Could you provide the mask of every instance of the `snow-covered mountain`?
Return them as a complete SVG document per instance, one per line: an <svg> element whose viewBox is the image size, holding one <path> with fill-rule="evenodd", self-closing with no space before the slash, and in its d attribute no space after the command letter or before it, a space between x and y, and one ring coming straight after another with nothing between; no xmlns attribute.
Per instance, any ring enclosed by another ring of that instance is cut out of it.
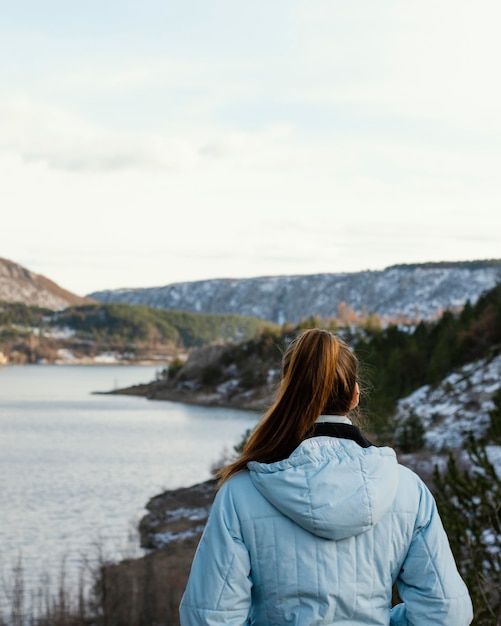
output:
<svg viewBox="0 0 501 626"><path fill-rule="evenodd" d="M54 310L60 310L72 305L78 305L92 302L87 298L83 298L66 290L42 275L37 274L7 259L0 258L0 301L7 302L17 302L29 305L43 307Z"/></svg>
<svg viewBox="0 0 501 626"><path fill-rule="evenodd" d="M338 316L342 312L347 313L347 306L359 315L364 313L375 313L387 318L432 319L445 309L461 307L469 300L473 305L482 293L494 287L501 279L501 261L477 261L461 263L445 263L393 266L381 271L368 271L349 273L262 277L239 279L218 279L178 283L155 288L107 290L92 293L88 296L103 303L117 302L146 305L159 308L184 310L196 312L249 315L281 324L286 322L295 323L313 315L325 318Z"/></svg>

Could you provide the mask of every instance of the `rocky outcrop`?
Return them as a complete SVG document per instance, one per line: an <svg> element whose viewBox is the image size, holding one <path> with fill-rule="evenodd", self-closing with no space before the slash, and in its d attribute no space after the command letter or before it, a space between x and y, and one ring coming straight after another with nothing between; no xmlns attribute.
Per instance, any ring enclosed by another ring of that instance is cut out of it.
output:
<svg viewBox="0 0 501 626"><path fill-rule="evenodd" d="M211 480L188 487L167 491L152 498L146 505L148 512L140 522L139 527L141 547L149 549L156 549L164 547L173 542L186 539L190 537L199 537L204 528L215 493L216 481Z"/></svg>
<svg viewBox="0 0 501 626"><path fill-rule="evenodd" d="M115 564L105 565L101 571L101 592L105 615L110 617L109 623L136 626L155 624L179 625L178 607L185 588L194 554L207 518L215 492L215 481L210 480L190 487L168 491L151 499L147 505L148 513L140 523L141 546L149 550L142 558L124 560Z"/></svg>
<svg viewBox="0 0 501 626"><path fill-rule="evenodd" d="M216 345L193 350L180 371L170 378L167 371L165 376L149 383L111 391L112 394L143 396L153 400L165 400L205 406L215 406L262 412L268 407L275 391L280 367L281 354L277 349L272 351L272 358L267 358L262 355L248 354L245 360L238 363L229 358L225 360L225 353L232 352L232 346Z"/></svg>

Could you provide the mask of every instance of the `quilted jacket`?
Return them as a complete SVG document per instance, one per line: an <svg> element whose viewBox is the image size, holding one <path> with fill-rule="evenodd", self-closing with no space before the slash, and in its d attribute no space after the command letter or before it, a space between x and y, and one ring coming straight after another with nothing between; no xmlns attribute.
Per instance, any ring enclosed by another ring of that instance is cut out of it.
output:
<svg viewBox="0 0 501 626"><path fill-rule="evenodd" d="M398 464L393 450L385 447L360 447L355 441L322 436L305 440L288 459L270 464L249 463L249 471L241 471L223 485L216 497L193 563L188 583L180 608L181 626L241 626L248 623L257 626L397 625L406 626L466 626L472 621L472 608L468 591L459 575L432 495L416 474ZM392 609L392 584L396 581L402 602Z"/></svg>

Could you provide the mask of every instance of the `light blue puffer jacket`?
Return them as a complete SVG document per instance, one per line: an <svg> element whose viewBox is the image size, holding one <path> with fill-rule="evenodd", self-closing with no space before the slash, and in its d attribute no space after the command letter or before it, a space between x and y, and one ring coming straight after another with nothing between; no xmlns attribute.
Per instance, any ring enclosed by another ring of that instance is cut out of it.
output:
<svg viewBox="0 0 501 626"><path fill-rule="evenodd" d="M472 607L468 592L458 573L434 500L428 489L414 473L398 464L392 448L363 448L353 441L328 437L316 437L303 442L288 459L271 464L249 463L249 471L241 472L225 483L217 495L193 563L189 580L180 608L181 626L241 626L245 624L260 626L394 625L409 626L466 626L472 621ZM403 603L391 609L391 589L396 580Z"/></svg>

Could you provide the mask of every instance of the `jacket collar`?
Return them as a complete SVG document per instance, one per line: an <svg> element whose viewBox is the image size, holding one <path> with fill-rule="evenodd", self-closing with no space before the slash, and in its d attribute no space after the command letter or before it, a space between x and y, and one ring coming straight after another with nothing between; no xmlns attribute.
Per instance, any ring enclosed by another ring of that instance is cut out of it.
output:
<svg viewBox="0 0 501 626"><path fill-rule="evenodd" d="M315 422L320 423L337 423L352 424L352 421L345 415L320 415Z"/></svg>
<svg viewBox="0 0 501 626"><path fill-rule="evenodd" d="M308 438L322 436L326 436L352 440L362 447L367 448L375 445L364 437L358 427L352 425L350 421L341 423L339 422L334 423L322 421L315 424L311 432L307 437Z"/></svg>

